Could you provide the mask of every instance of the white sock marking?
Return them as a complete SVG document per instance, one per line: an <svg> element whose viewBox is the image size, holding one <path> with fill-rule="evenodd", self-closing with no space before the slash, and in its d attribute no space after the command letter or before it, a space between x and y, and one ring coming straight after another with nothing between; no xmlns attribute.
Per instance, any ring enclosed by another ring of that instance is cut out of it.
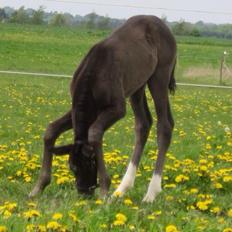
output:
<svg viewBox="0 0 232 232"><path fill-rule="evenodd" d="M144 202L153 202L155 198L162 189L161 186L161 176L156 174L153 174L151 181L150 181L148 189L146 194L144 198L143 199Z"/></svg>
<svg viewBox="0 0 232 232"><path fill-rule="evenodd" d="M136 167L131 161L128 166L127 170L120 184L116 190L113 195L117 195L117 193L121 194L122 195L125 193L128 188L133 187L136 174Z"/></svg>

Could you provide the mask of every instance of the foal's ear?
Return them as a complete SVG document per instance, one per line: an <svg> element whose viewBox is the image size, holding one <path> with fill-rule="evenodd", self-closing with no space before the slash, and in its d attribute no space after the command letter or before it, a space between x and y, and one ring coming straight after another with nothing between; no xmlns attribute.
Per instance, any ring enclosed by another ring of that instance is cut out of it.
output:
<svg viewBox="0 0 232 232"><path fill-rule="evenodd" d="M69 145L57 146L52 149L53 154L59 156L63 155L70 154L72 153L74 149L74 145L72 144L67 144Z"/></svg>

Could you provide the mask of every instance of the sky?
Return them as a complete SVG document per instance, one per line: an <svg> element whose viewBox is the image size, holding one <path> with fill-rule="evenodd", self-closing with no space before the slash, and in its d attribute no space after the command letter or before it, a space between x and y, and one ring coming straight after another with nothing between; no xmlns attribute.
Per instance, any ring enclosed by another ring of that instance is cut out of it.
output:
<svg viewBox="0 0 232 232"><path fill-rule="evenodd" d="M100 15L108 16L112 18L123 18L127 19L131 16L141 14L152 14L160 17L165 16L167 17L168 21L178 21L182 19L186 21L195 23L200 20L219 24L224 23L232 23L232 0L196 0L192 1L186 0L119 0L86 0L88 1L80 0L35 0L0 0L0 7L9 6L13 7L17 9L21 6L25 6L25 8L29 8L38 9L39 6L44 6L46 11L68 12L74 15L85 15L89 13L94 12ZM206 13L205 11L210 12L212 13Z"/></svg>

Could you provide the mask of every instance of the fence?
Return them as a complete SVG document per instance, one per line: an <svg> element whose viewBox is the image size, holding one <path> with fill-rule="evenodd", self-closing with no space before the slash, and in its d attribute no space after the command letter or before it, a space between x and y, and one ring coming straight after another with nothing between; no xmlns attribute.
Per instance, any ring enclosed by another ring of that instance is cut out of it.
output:
<svg viewBox="0 0 232 232"><path fill-rule="evenodd" d="M72 78L72 76L71 75L61 74L56 74L42 73L24 72L16 71L0 70L0 73L5 74L22 75L35 76L40 77L38 76L45 77L57 77L68 78ZM182 86L202 87L205 88L217 88L228 89L232 89L232 86L226 86L214 85L196 84L185 83L177 82L177 85Z"/></svg>

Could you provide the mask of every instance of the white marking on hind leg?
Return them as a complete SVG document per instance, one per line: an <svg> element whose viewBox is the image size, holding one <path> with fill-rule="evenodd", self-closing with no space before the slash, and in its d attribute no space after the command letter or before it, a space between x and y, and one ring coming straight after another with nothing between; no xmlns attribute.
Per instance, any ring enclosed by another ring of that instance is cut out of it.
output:
<svg viewBox="0 0 232 232"><path fill-rule="evenodd" d="M136 174L136 167L131 161L128 166L127 170L120 184L116 190L113 194L115 197L117 194L122 195L126 192L127 189L133 187Z"/></svg>
<svg viewBox="0 0 232 232"><path fill-rule="evenodd" d="M151 181L150 181L148 189L146 194L144 198L143 197L143 202L153 202L158 194L158 193L162 191L161 184L161 176L156 174L153 174Z"/></svg>

